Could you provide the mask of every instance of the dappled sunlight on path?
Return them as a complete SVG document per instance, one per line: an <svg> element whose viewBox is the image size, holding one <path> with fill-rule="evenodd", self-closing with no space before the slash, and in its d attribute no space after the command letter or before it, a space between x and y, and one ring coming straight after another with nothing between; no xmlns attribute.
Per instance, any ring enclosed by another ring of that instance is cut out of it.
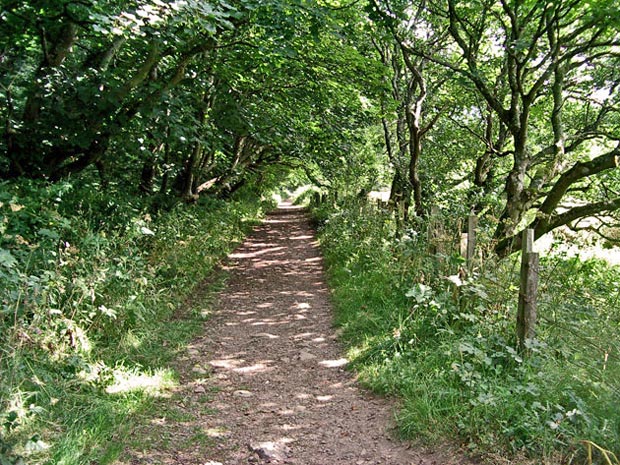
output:
<svg viewBox="0 0 620 465"><path fill-rule="evenodd" d="M178 438L190 438L182 447L147 451L135 463L158 463L226 465L266 463L281 463L303 465L398 465L439 463L415 452L401 443L390 438L391 408L385 400L373 397L357 387L352 373L346 370L347 363L333 327L329 293L323 274L323 264L315 236L302 209L285 203L266 219L229 258L225 268L231 274L227 287L219 296L214 315L206 324L204 336L193 343L187 354L187 364L194 367L183 374L180 391L182 412L191 412L191 418L174 431Z"/></svg>

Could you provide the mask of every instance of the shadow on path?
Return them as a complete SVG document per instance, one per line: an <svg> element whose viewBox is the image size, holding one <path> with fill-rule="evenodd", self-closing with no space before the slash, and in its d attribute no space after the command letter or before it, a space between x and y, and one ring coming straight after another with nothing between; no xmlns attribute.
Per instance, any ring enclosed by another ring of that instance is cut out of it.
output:
<svg viewBox="0 0 620 465"><path fill-rule="evenodd" d="M371 395L357 387L352 373L345 369L346 361L333 329L329 293L324 277L320 251L308 219L300 208L284 203L263 222L229 258L225 268L230 275L226 289L219 294L214 316L205 324L205 335L189 346L180 387L175 399L179 420L163 419L164 423L175 423L166 429L168 440L166 448L151 448L133 456L131 463L226 465L266 463L283 463L301 465L361 465L380 464L389 465L466 463L437 456L422 455L390 437L391 409L389 402Z"/></svg>

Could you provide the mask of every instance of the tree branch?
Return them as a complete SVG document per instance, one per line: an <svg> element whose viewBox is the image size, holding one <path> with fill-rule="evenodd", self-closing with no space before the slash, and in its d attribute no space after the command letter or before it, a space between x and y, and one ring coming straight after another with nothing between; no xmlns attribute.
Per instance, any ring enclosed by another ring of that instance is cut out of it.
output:
<svg viewBox="0 0 620 465"><path fill-rule="evenodd" d="M580 180L599 173L606 170L613 169L618 167L620 152L620 144L618 144L615 149L594 159L587 162L578 162L571 168L562 174L548 194L539 211L543 215L536 220L535 224L541 224L545 222L544 218L551 215L571 185Z"/></svg>

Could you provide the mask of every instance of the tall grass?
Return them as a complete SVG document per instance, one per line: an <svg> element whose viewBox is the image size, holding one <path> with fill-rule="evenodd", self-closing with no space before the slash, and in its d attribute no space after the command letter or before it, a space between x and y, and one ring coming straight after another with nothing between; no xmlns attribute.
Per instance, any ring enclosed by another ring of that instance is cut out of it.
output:
<svg viewBox="0 0 620 465"><path fill-rule="evenodd" d="M261 213L261 202L249 197L227 202L206 198L193 205L170 204L163 210L156 199L133 197L112 186L105 193L91 185L75 186L65 182L54 186L24 182L0 184L0 334L0 464L43 463L64 464L111 463L121 450L123 431L130 427L132 416L148 408L159 393L177 382L169 363L198 329L208 312L209 301L183 304L197 284L212 272L217 262L231 250Z"/></svg>
<svg viewBox="0 0 620 465"><path fill-rule="evenodd" d="M334 210L324 205L315 211L337 309L337 322L342 328L354 366L364 384L379 392L402 397L402 407L398 419L403 435L431 441L457 437L460 444L474 453L512 457L520 464L528 457L535 463L586 463L585 439L617 454L620 450L620 346L617 335L620 328L619 286L620 270L603 262L555 256L542 259L537 339L529 342L529 356L524 357L515 350L515 316L518 291L517 259L487 260L465 279L457 274L463 260L455 254L430 255L423 224L398 235L388 213L357 205Z"/></svg>

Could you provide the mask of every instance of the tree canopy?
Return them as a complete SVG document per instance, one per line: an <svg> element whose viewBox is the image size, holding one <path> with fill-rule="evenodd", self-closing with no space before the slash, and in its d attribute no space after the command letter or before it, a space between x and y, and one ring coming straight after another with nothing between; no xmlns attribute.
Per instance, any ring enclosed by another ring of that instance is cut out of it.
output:
<svg viewBox="0 0 620 465"><path fill-rule="evenodd" d="M282 177L289 169L300 169L322 189L367 191L381 186L379 179L391 178L391 200L396 210L423 218L438 201L463 205L495 222L496 253L503 255L518 247L521 229L534 227L537 238L560 226L577 224L582 218L610 214L620 208L618 190L618 73L619 21L612 1L466 1L444 0L425 2L386 0L353 3L301 0L291 2L246 0L237 2L161 1L64 0L53 3L31 0L3 2L0 29L0 97L3 102L0 171L3 178L31 177L55 181L96 168L103 180L120 177L146 193L158 192L192 198L206 192L226 196L250 180L256 184L266 176Z"/></svg>

